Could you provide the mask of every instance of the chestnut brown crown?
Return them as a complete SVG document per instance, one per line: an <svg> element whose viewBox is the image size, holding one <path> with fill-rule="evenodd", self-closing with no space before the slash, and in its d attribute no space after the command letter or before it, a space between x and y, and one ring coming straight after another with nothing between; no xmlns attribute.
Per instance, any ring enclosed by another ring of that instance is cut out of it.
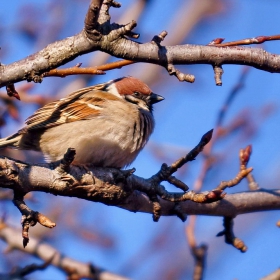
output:
<svg viewBox="0 0 280 280"><path fill-rule="evenodd" d="M143 104L143 101L151 112L152 110L152 105L165 99L161 96L152 92L148 85L143 82L135 77L128 76L126 77L122 77L114 80L108 84L109 91L114 91L114 89L116 90L118 94L122 96L128 101L134 104L140 105L141 101Z"/></svg>

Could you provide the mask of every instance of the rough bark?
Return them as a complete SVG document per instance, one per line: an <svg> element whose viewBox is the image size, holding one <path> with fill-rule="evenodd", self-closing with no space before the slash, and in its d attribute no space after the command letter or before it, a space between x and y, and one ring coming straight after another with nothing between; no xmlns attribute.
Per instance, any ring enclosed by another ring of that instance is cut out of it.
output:
<svg viewBox="0 0 280 280"><path fill-rule="evenodd" d="M85 28L78 34L50 44L46 48L19 61L6 65L0 63L0 87L1 87L24 80L38 82L42 81L42 74L50 70L58 67L86 53L97 51L105 52L113 56L138 62L143 62L156 64L165 67L170 75L175 75L181 80L187 79L179 75L178 70L174 68L174 65L201 64L208 64L214 66L219 66L226 64L248 65L258 69L274 73L280 73L280 55L272 54L262 49L251 48L247 47L225 47L193 45L162 46L160 43L165 37L155 36L152 41L142 44L128 39L128 37L138 37L131 31L136 27L136 22L132 22L126 25L119 25L115 23L110 23L109 7L114 5L114 1L106 1L102 4L99 14L98 11L102 1L92 1L85 20Z"/></svg>

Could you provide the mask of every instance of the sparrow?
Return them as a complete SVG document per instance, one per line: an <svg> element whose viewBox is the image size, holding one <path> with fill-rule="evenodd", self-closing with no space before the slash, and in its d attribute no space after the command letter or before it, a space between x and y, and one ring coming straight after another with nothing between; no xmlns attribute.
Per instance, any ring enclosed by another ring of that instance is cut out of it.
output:
<svg viewBox="0 0 280 280"><path fill-rule="evenodd" d="M162 101L163 97L152 92L150 88L144 83L136 78L130 76L120 78L104 83L84 88L70 94L66 97L48 104L39 109L25 121L26 125L16 133L6 138L0 139L0 148L6 147L10 147L19 149L41 151L44 155L47 161L56 161L62 159L68 148L73 148L77 151L73 164L90 164L100 167L107 167L122 168L131 164L145 145L154 129L153 104Z"/></svg>

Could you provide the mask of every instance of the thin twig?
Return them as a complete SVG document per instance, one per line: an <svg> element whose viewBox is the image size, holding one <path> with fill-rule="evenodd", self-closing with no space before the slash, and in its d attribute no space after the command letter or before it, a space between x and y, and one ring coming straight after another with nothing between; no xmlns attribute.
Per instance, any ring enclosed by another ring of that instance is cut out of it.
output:
<svg viewBox="0 0 280 280"><path fill-rule="evenodd" d="M10 84L6 86L7 94L7 95L11 97L15 97L16 99L20 100L20 97L18 93L15 88L14 84Z"/></svg>
<svg viewBox="0 0 280 280"><path fill-rule="evenodd" d="M22 195L18 195L15 191L15 195L13 201L14 205L18 208L22 215L22 222L21 220L22 227L23 247L25 248L27 245L29 241L29 230L30 226L35 226L38 221L41 225L42 225L49 228L53 228L57 225L53 222L47 217L39 212L31 210L25 203Z"/></svg>
<svg viewBox="0 0 280 280"><path fill-rule="evenodd" d="M193 229L195 225L196 216L191 216L190 219L189 224L186 228L185 231L187 240L192 254L195 261L195 263L193 275L193 280L199 280L203 279L203 274L205 269L206 257L208 246L204 244L197 245L194 232Z"/></svg>
<svg viewBox="0 0 280 280"><path fill-rule="evenodd" d="M65 77L71 75L102 75L106 74L105 71L113 70L115 69L119 69L125 66L136 63L136 62L128 60L121 60L105 64L100 66L92 67L86 67L82 68L75 66L70 68L60 69L54 69L44 73L41 77Z"/></svg>
<svg viewBox="0 0 280 280"><path fill-rule="evenodd" d="M225 242L232 245L243 253L247 251L247 247L242 240L236 237L235 236L233 232L233 224L234 226L233 218L231 217L224 217L224 230L217 234L218 237L223 236L225 236Z"/></svg>
<svg viewBox="0 0 280 280"><path fill-rule="evenodd" d="M223 43L221 42L225 39L221 38L218 38L212 41L209 45L211 45L221 47L227 47L243 45L259 44L263 43L267 41L280 40L280 35L273 35L271 36L259 36L251 38L242 39L240 40Z"/></svg>

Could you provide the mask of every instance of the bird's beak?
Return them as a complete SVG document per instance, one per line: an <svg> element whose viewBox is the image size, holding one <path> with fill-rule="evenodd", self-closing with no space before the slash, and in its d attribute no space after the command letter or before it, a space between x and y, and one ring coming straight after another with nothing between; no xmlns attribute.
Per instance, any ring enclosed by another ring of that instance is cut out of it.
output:
<svg viewBox="0 0 280 280"><path fill-rule="evenodd" d="M150 95L150 103L153 104L157 103L165 99L164 98L164 97L161 96L157 94L153 93Z"/></svg>

